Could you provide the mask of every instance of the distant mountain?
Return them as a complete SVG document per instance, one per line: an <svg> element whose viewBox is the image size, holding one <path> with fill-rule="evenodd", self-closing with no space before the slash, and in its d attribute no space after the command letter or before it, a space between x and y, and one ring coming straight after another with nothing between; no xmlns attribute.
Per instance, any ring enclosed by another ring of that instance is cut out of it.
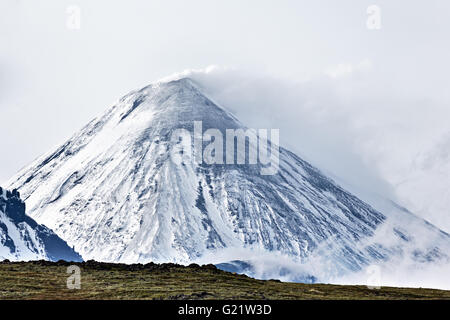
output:
<svg viewBox="0 0 450 320"><path fill-rule="evenodd" d="M24 195L32 217L51 228L86 259L114 262L169 262L188 263L209 256L212 263L229 262L228 267L245 266L246 270L255 270L248 266L263 255L277 253L311 266L304 279L314 279L326 274L338 274L356 271L374 262L386 261L394 257L406 256L416 262L448 259L450 255L450 236L394 204L385 211L375 209L341 187L314 167L286 149L279 148L279 170L273 175L261 175L263 164L212 164L198 163L187 155L181 163L174 162L171 156L180 143L171 139L172 134L180 128L194 132L194 121L202 121L202 130L216 129L225 136L227 129L248 129L231 114L217 105L203 93L199 85L187 78L174 81L156 83L128 94L102 115L92 121L57 149L41 157L10 180L9 187L18 189ZM256 148L255 142L249 141L248 150ZM249 251L248 255L237 256L244 249Z"/></svg>
<svg viewBox="0 0 450 320"><path fill-rule="evenodd" d="M18 190L8 191L0 187L0 260L6 259L15 261L32 260L38 260L42 259L54 261L62 260L71 261L82 261L81 256L68 246L66 242L61 239L52 231L46 227L38 224L31 218L25 214L25 204L20 198Z"/></svg>

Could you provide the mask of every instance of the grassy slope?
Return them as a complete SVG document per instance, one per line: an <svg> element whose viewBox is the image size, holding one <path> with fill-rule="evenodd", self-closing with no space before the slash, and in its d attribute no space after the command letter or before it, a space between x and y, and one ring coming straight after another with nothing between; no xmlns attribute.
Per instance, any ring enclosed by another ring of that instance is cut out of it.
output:
<svg viewBox="0 0 450 320"><path fill-rule="evenodd" d="M218 270L213 266L205 266L201 267L194 265L187 267L171 264L124 265L118 264L107 264L90 261L86 263L76 263L81 269L81 290L70 290L66 287L68 263L54 263L39 261L37 262L20 262L16 263L0 262L0 299L450 299L450 291L426 289L392 288L384 287L378 290L371 290L364 286L346 286L319 284L312 285L292 283L282 283L278 281L265 281L257 280L241 275L236 275Z"/></svg>

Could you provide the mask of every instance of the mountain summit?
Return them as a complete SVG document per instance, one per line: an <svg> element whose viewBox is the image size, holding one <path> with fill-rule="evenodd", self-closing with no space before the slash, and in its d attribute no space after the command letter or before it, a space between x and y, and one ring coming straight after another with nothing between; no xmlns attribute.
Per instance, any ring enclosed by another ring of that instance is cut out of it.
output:
<svg viewBox="0 0 450 320"><path fill-rule="evenodd" d="M279 148L278 170L273 175L262 175L260 164L208 164L194 161L189 155L183 154L183 161L177 163L170 157L179 142L171 138L176 130L195 131L195 122L202 122L201 134L210 129L225 134L228 129L248 130L234 116L208 98L197 84L188 78L156 83L128 94L102 115L92 121L56 150L41 157L10 180L9 188L18 188L26 200L29 214L39 222L50 227L87 259L115 262L172 262L187 263L225 249L248 249L254 252L277 253L291 257L297 261L321 258L333 272L357 270L373 262L386 260L401 255L419 261L449 258L450 236L401 208L388 213L378 211L342 188L314 167L286 149ZM249 139L246 150L256 149L253 139Z"/></svg>

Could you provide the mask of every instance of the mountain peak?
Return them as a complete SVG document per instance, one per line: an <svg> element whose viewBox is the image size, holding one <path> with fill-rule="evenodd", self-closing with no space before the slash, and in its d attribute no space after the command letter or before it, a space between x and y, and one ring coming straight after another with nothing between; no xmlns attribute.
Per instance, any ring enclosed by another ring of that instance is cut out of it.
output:
<svg viewBox="0 0 450 320"><path fill-rule="evenodd" d="M159 81L149 85L137 91L132 92L121 99L118 105L115 106L105 114L110 115L112 110L116 115L116 120L117 124L124 122L133 122L133 128L130 130L140 130L136 123L142 124L147 118L151 123L158 122L159 128L168 130L178 128L192 128L193 121L202 121L204 125L205 130L209 128L217 128L225 130L225 128L236 128L243 127L235 117L212 101L190 77L184 77L179 79L163 82Z"/></svg>
<svg viewBox="0 0 450 320"><path fill-rule="evenodd" d="M427 234L427 244L417 247L410 232L401 226L414 223L411 216L400 213L401 219L393 219L390 213L380 212L343 189L310 164L283 148L279 151L279 169L274 175L263 175L249 164L207 164L190 160L174 162L171 156L177 143L170 138L177 128L195 134L194 122L198 121L202 123L201 136L207 129L216 129L221 133L231 129L246 129L237 119L206 96L195 82L188 78L155 83L126 95L114 106L92 121L57 149L41 157L11 180L10 187L18 189L27 200L30 215L40 222L49 226L87 259L118 262L176 262L187 263L224 250L257 250L250 252L279 253L305 263L319 255L334 272L345 272L357 270L374 261L382 261L394 255L407 254L426 256L430 252L439 252L438 256L447 256L449 238L415 219L415 229ZM249 150L256 148L255 142L249 140ZM229 260L240 260L234 256Z"/></svg>

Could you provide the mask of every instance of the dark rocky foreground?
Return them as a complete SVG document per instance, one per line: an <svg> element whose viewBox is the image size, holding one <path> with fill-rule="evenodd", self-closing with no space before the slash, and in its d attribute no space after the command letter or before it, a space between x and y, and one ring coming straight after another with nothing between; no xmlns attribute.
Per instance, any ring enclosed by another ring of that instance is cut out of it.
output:
<svg viewBox="0 0 450 320"><path fill-rule="evenodd" d="M121 264L103 263L92 261L78 263L41 261L25 262L14 262L2 261L0 265L0 299L195 299L353 299L450 299L450 291L427 289L396 288L386 287L379 289L370 289L365 286L346 286L322 284L311 284L285 283L275 280L263 281L219 270L213 265L200 266L195 264L184 266L170 263L166 264ZM81 273L81 289L67 289L67 283L73 274L67 273L67 268L74 265L79 266Z"/></svg>

